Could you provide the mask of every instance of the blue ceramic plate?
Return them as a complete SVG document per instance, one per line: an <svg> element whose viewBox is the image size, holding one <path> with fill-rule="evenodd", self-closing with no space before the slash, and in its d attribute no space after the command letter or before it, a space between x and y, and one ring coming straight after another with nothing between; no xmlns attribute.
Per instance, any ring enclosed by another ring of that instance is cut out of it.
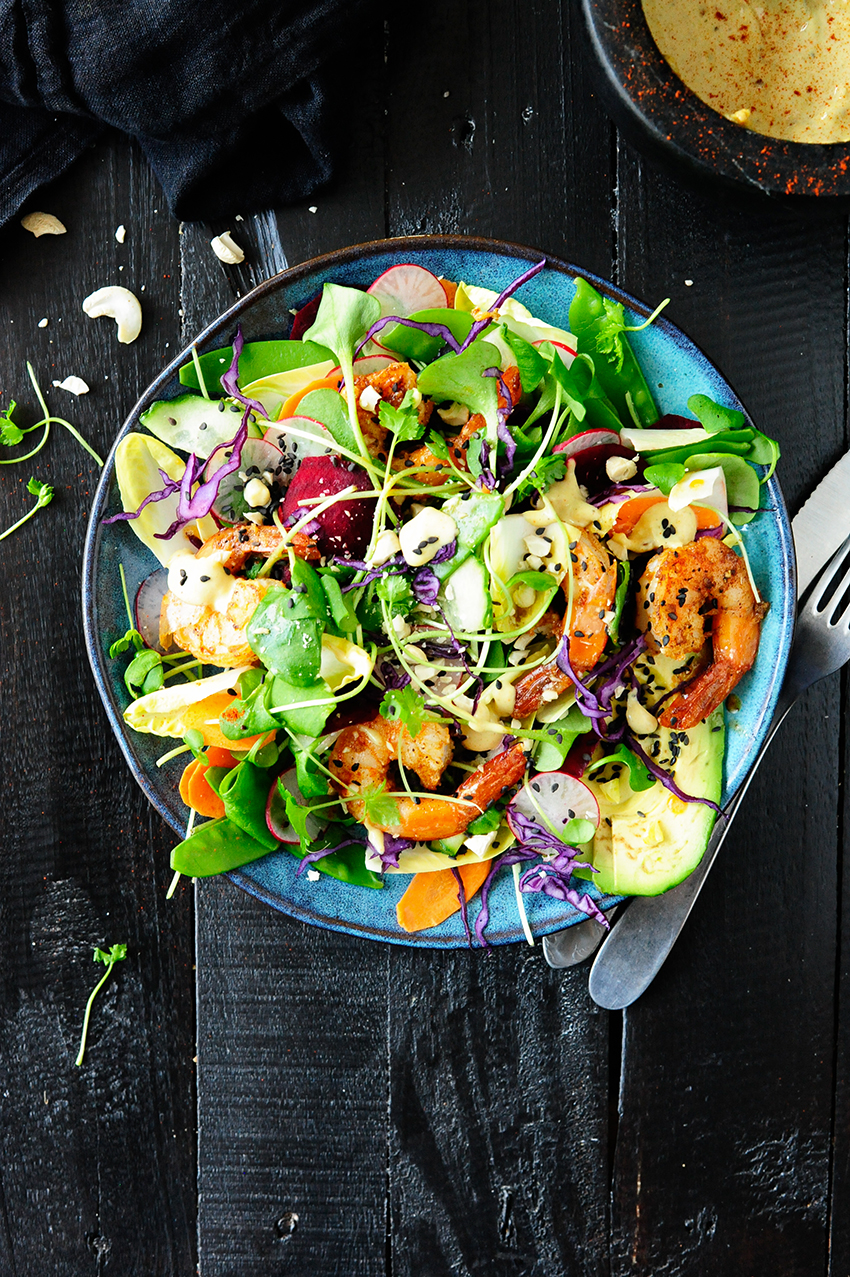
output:
<svg viewBox="0 0 850 1277"><path fill-rule="evenodd" d="M287 336L293 310L315 296L325 281L365 287L395 262L414 261L447 278L464 280L499 291L543 254L530 249L489 240L434 236L383 241L342 250L281 273L251 292L196 339L200 352L230 344L238 322L248 341ZM121 508L110 454L93 505L85 550L82 602L88 649L97 685L111 723L132 772L155 808L179 835L185 828L188 814L176 788L185 760L180 758L158 770L154 761L169 748L164 739L130 732L121 718L128 700L122 677L125 662L108 658L108 645L127 628L118 565L123 564L131 599L140 583L158 565L125 521L104 527L101 520ZM743 532L759 588L770 603L755 669L739 684L740 711L730 716L723 801L730 799L744 777L769 725L784 672L793 630L796 573L787 511L774 479L767 487L764 511ZM273 853L230 875L238 885L281 911L314 924L375 939L429 948L458 948L466 944L459 914L426 933L407 935L398 926L394 909L408 878L388 875L383 891L346 886L325 875L316 883L295 876L297 861L287 852ZM662 319L630 338L662 412L686 414L687 397L698 392L737 409L743 406L719 372L680 330ZM603 292L626 305L639 323L650 309L593 275L550 257L546 268L523 288L520 299L537 316L565 328L577 272ZM504 944L523 940L510 873L502 874L491 893L490 943ZM532 930L539 936L576 923L583 917L569 905L538 894L524 897ZM139 415L155 401L179 394L178 368L192 357L187 348L141 397L119 434L139 429Z"/></svg>

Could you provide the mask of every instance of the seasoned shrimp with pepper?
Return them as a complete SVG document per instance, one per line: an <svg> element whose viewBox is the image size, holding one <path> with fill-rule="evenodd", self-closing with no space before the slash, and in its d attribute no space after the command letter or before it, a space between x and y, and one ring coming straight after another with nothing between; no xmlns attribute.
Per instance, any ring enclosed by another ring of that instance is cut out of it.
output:
<svg viewBox="0 0 850 1277"><path fill-rule="evenodd" d="M344 798L351 813L362 822L367 808L357 793L374 790L388 782L391 762L396 761L416 774L425 790L435 790L452 758L453 751L448 727L444 724L424 722L413 738L405 728L378 716L370 722L343 729L334 746L329 760L334 786ZM423 841L447 838L465 832L471 821L520 780L526 769L526 757L520 742L486 762L459 785L454 796L426 798L411 797L402 791L392 793L398 808L398 819L378 823L376 827L400 837Z"/></svg>
<svg viewBox="0 0 850 1277"><path fill-rule="evenodd" d="M728 546L716 538L706 537L679 548L664 550L651 560L640 582L637 615L639 627L645 631L649 649L677 660L702 650L710 636L712 660L666 707L659 719L663 726L689 729L706 718L727 697L755 661L760 639L760 623L768 607L756 599L742 559Z"/></svg>
<svg viewBox="0 0 850 1277"><path fill-rule="evenodd" d="M617 586L616 563L597 536L587 529L577 530L577 535L569 544L572 573L563 577L562 588L568 600L562 632L568 634L568 650L570 663L577 674L587 673L595 667L603 653L608 636L607 626L612 614ZM569 677L560 670L554 659L520 678L516 684L515 717L522 719L538 710L543 703L553 700L571 685ZM571 609L568 602L571 577L573 584Z"/></svg>

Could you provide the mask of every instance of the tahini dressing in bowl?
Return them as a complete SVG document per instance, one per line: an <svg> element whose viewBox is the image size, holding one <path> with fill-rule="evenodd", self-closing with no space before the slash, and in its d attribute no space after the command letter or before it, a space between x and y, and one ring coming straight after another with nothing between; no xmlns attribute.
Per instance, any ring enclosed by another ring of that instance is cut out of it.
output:
<svg viewBox="0 0 850 1277"><path fill-rule="evenodd" d="M720 113L758 133L792 141L812 143L847 142L850 138L850 0L735 0L642 0L647 23L660 51L675 72L700 99Z"/></svg>

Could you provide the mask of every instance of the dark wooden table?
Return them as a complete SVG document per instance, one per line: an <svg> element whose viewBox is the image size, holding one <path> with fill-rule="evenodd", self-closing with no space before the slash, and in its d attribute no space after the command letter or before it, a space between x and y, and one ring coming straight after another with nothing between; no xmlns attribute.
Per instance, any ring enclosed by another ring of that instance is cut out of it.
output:
<svg viewBox="0 0 850 1277"><path fill-rule="evenodd" d="M25 510L30 472L56 486L55 503L0 546L2 804L0 810L0 1274L202 1277L565 1277L707 1274L717 1277L846 1277L850 1271L850 1018L848 954L845 683L836 677L814 689L789 719L761 771L677 949L648 994L626 1015L602 1013L587 997L587 970L550 971L539 947L451 954L401 950L309 928L272 911L223 880L184 886L166 903L172 835L148 809L113 741L85 659L79 601L81 548L97 467L59 428L35 462L0 470L2 528ZM595 95L578 7L567 0L435 0L367 28L338 73L352 134L338 183L306 206L227 223L249 253L244 267L223 269L208 244L226 225L176 225L140 153L117 137L103 142L33 203L65 221L68 235L35 240L14 223L0 234L0 399L17 399L22 421L36 419L24 361L30 358L43 385L76 373L92 386L81 400L50 387L53 410L70 417L104 454L136 397L179 346L250 285L284 267L346 243L419 232L469 232L524 242L574 261L651 301L671 295L669 313L723 368L762 427L782 442L781 479L791 512L848 444L848 226L843 216L813 224L694 192L647 166L615 133ZM118 347L111 322L85 319L81 299L104 283L125 283L142 297L146 327L134 346ZM95 976L91 946L126 940L130 951L96 1006L85 1065L74 1067L82 1010Z"/></svg>

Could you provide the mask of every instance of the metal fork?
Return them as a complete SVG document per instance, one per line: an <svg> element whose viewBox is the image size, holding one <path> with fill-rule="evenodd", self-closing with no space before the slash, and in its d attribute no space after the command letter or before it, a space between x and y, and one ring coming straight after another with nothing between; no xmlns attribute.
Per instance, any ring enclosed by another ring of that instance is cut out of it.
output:
<svg viewBox="0 0 850 1277"><path fill-rule="evenodd" d="M850 543L848 539L825 568L798 614L796 633L782 690L766 737L743 784L716 823L705 854L697 869L679 886L659 897L636 897L603 944L590 972L589 993L600 1006L611 1010L627 1007L644 992L663 964L688 917L759 764L775 734L793 704L814 683L840 669L850 658Z"/></svg>

